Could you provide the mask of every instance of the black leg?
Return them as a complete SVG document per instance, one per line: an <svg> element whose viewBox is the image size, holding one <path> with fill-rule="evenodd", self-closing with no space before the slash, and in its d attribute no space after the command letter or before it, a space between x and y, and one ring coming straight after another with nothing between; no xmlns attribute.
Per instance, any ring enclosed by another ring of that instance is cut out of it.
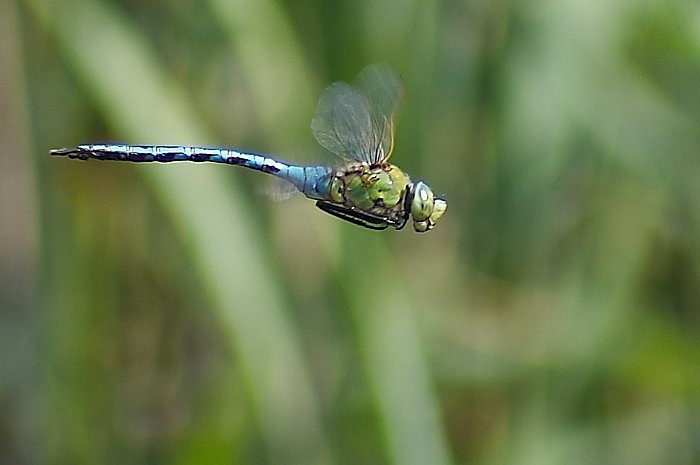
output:
<svg viewBox="0 0 700 465"><path fill-rule="evenodd" d="M339 204L337 204L320 200L316 202L316 206L325 212L359 226L374 230L384 230L392 223L385 218L382 217Z"/></svg>

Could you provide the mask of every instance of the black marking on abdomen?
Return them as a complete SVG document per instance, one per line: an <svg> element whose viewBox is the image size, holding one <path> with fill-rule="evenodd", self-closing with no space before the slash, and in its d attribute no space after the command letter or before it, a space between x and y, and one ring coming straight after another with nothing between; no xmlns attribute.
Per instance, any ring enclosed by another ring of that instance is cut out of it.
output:
<svg viewBox="0 0 700 465"><path fill-rule="evenodd" d="M155 159L159 162L169 162L174 161L177 156L181 154L177 152L165 152L163 153L156 153Z"/></svg>
<svg viewBox="0 0 700 465"><path fill-rule="evenodd" d="M280 168L274 165L270 165L265 163L263 163L261 167L261 171L266 173L273 174L279 173L281 171Z"/></svg>
<svg viewBox="0 0 700 465"><path fill-rule="evenodd" d="M211 157L211 155L210 154L202 153L194 153L189 156L189 160L195 162L204 162L208 161Z"/></svg>
<svg viewBox="0 0 700 465"><path fill-rule="evenodd" d="M134 162L150 162L154 160L155 158L153 153L147 153L129 152L127 155L127 159Z"/></svg>
<svg viewBox="0 0 700 465"><path fill-rule="evenodd" d="M92 151L87 151L88 158L90 157L101 160L119 160L128 159L128 154L124 153L114 153L106 151L96 150Z"/></svg>
<svg viewBox="0 0 700 465"><path fill-rule="evenodd" d="M226 162L227 164L236 165L242 165L249 161L245 158L233 155L226 157Z"/></svg>

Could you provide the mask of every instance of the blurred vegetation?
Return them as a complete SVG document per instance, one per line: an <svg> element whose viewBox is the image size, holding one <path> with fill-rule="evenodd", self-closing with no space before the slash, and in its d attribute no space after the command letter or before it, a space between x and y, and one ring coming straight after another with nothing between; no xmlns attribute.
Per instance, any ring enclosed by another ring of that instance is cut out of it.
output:
<svg viewBox="0 0 700 465"><path fill-rule="evenodd" d="M457 1L210 0L206 1L11 0L0 3L0 209L1 336L0 399L0 463L15 464L467 464L700 464L700 4L689 0ZM329 161L308 130L317 98L330 82L350 79L370 62L387 62L403 76L407 91L400 110L395 163L448 198L451 207L430 234L366 231L323 214L301 196L276 204L265 195L266 175L232 168L186 164L151 166L49 159L48 149L97 141L228 146L264 152L301 164Z"/></svg>

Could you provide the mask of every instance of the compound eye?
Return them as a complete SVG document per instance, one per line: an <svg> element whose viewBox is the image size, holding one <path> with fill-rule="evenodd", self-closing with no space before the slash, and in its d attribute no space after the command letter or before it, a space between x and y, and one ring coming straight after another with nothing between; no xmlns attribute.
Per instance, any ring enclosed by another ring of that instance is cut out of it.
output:
<svg viewBox="0 0 700 465"><path fill-rule="evenodd" d="M415 186L413 198L411 205L411 214L415 222L421 222L427 220L432 215L434 207L434 195L431 189L426 184L421 181L418 181Z"/></svg>

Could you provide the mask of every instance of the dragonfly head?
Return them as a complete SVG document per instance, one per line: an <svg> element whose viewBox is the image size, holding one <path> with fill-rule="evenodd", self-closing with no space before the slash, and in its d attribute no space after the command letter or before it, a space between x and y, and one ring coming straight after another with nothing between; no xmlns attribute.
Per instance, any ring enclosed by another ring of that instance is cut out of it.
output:
<svg viewBox="0 0 700 465"><path fill-rule="evenodd" d="M445 212L447 208L447 201L441 197L435 197L430 187L421 181L419 181L412 186L410 198L410 210L413 221L413 225L416 232L426 232L432 229Z"/></svg>

